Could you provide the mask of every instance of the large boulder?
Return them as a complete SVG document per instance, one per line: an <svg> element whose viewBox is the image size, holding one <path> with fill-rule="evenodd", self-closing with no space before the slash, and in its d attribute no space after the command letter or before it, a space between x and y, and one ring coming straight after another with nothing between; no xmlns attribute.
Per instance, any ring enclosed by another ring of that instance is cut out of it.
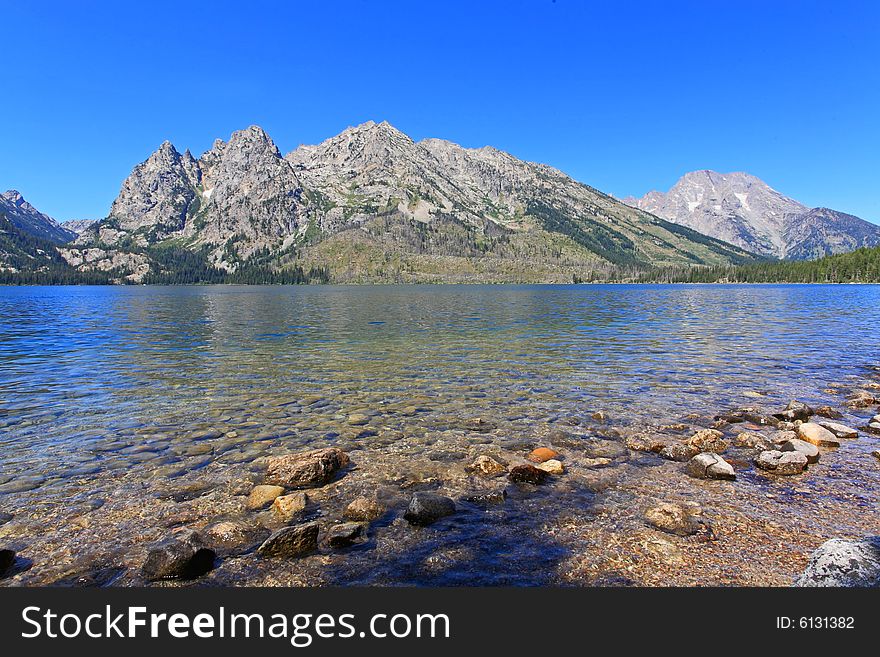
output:
<svg viewBox="0 0 880 657"><path fill-rule="evenodd" d="M418 492L413 495L408 508L404 515L404 519L414 525L424 526L429 525L444 517L451 515L457 511L453 499L434 493Z"/></svg>
<svg viewBox="0 0 880 657"><path fill-rule="evenodd" d="M697 478L732 480L736 477L733 467L717 454L710 452L703 452L693 457L685 467L686 473Z"/></svg>
<svg viewBox="0 0 880 657"><path fill-rule="evenodd" d="M268 458L266 483L293 489L321 486L329 482L337 471L349 464L349 458L346 453L337 448L326 448L300 453Z"/></svg>
<svg viewBox="0 0 880 657"><path fill-rule="evenodd" d="M805 570L795 582L795 586L806 587L880 587L880 536L874 536L861 540L831 539L823 544L813 553Z"/></svg>
<svg viewBox="0 0 880 657"><path fill-rule="evenodd" d="M819 447L839 447L840 443L839 439L827 429L816 423L807 422L797 426L796 430L799 438Z"/></svg>
<svg viewBox="0 0 880 657"><path fill-rule="evenodd" d="M285 527L271 534L257 550L258 555L265 557L279 557L286 558L302 556L317 549L318 542L319 526L317 521L303 524Z"/></svg>
<svg viewBox="0 0 880 657"><path fill-rule="evenodd" d="M216 556L215 551L207 546L201 535L193 531L184 531L153 545L150 549L141 570L143 576L147 579L153 581L167 579L192 579L200 576L210 571L213 567Z"/></svg>

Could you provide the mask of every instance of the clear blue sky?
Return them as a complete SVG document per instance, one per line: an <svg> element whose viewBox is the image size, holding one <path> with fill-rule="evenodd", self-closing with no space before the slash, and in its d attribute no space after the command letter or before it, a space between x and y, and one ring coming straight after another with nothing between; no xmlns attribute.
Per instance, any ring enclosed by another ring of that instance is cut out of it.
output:
<svg viewBox="0 0 880 657"><path fill-rule="evenodd" d="M469 146L493 145L526 159L548 163L593 186L619 196L669 188L680 175L693 169L746 170L807 205L824 205L880 222L880 2L740 1L590 2L569 0L518 2L381 2L377 0L277 2L27 2L0 0L3 85L0 106L0 188L17 188L40 209L60 219L104 217L127 174L165 139L198 155L216 139L254 123L263 126L285 153L301 143L315 143L365 120L387 120L416 139L437 136Z"/></svg>

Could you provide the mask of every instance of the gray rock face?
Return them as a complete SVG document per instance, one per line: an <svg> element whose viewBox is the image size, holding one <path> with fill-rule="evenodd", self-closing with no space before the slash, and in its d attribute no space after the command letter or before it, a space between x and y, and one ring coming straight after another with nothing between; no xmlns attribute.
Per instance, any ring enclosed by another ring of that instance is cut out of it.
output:
<svg viewBox="0 0 880 657"><path fill-rule="evenodd" d="M157 580L177 578L184 579L190 579L201 576L212 569L216 555L214 551L207 546L201 536L195 532L188 531L171 537L151 547L146 560L142 567L142 575L149 580Z"/></svg>
<svg viewBox="0 0 880 657"><path fill-rule="evenodd" d="M838 438L847 439L853 439L858 437L858 431L840 423L828 421L819 421L816 423L833 434Z"/></svg>
<svg viewBox="0 0 880 657"><path fill-rule="evenodd" d="M327 258L348 270L350 263L331 260L353 249L417 257L435 256L535 262L569 282L574 268L594 270L617 264L721 264L750 256L727 244L705 238L620 202L548 166L526 162L493 148L468 149L436 138L416 142L386 123L366 122L317 145L301 146L283 158L267 134L255 126L233 134L229 142L218 141L196 161L188 152L181 154L168 142L135 169L123 185L108 218L85 230L77 240L78 248L104 248L123 244L152 245L173 238L175 245L197 250L207 247L210 264L232 272L255 258L276 264L296 251L310 263Z"/></svg>
<svg viewBox="0 0 880 657"><path fill-rule="evenodd" d="M880 587L880 535L857 541L841 539L832 539L826 542L814 552L806 569L795 582L794 586L807 587Z"/></svg>
<svg viewBox="0 0 880 657"><path fill-rule="evenodd" d="M76 237L76 233L58 224L54 219L39 211L22 197L17 190L8 190L0 195L0 215L5 215L12 224L26 233L57 244L61 244L71 241Z"/></svg>
<svg viewBox="0 0 880 657"><path fill-rule="evenodd" d="M819 448L812 444L802 440L795 438L787 440L780 445L779 451L784 452L797 452L804 455L808 463L818 463L820 456Z"/></svg>
<svg viewBox="0 0 880 657"><path fill-rule="evenodd" d="M623 201L641 209L759 254L794 259L810 259L832 254L851 251L859 247L880 245L880 227L856 217L824 208L811 209L771 188L758 178L745 173L720 174L713 171L702 170L686 174L666 193L652 191L640 199L628 198Z"/></svg>
<svg viewBox="0 0 880 657"><path fill-rule="evenodd" d="M262 545L258 548L257 552L260 556L290 558L304 555L317 550L319 527L317 521L303 524L285 527L271 534Z"/></svg>
<svg viewBox="0 0 880 657"><path fill-rule="evenodd" d="M410 524L424 526L429 525L446 516L452 515L456 509L454 501L447 497L432 493L419 492L414 494L404 517Z"/></svg>
<svg viewBox="0 0 880 657"><path fill-rule="evenodd" d="M61 222L61 226L65 229L74 233L74 238L80 235L86 230L96 224L100 220L94 219L76 219L72 220L68 220Z"/></svg>
<svg viewBox="0 0 880 657"><path fill-rule="evenodd" d="M346 453L337 448L325 448L296 454L272 457L268 460L266 480L268 484L274 485L286 488L306 488L324 485L330 481L338 470L349 464L349 458Z"/></svg>

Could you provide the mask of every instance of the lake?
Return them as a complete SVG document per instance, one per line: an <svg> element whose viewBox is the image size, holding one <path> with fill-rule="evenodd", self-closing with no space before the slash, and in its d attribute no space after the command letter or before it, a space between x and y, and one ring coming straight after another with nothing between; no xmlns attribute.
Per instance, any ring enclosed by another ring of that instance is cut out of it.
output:
<svg viewBox="0 0 880 657"><path fill-rule="evenodd" d="M875 409L844 410L845 395L874 383L879 358L880 286L699 286L577 285L559 286L0 287L0 511L14 516L0 528L0 541L14 544L33 562L16 583L133 584L145 544L181 526L203 527L219 519L261 526L261 513L241 510L243 495L265 470L264 457L332 444L349 452L355 467L336 482L310 495L309 517L331 524L354 494L378 495L390 512L370 527L368 540L342 552L323 548L293 569L255 558L250 547L232 551L209 577L220 584L450 584L783 583L823 537L877 530L878 466L870 457L878 438L864 433L795 478L770 477L754 469L746 452L732 452L737 482L704 482L683 475L678 464L621 448L629 432L643 430L672 435L710 426L716 414L746 405L777 411L791 399L842 408L847 423L862 426ZM567 455L571 472L536 490L508 485L506 501L491 508L463 501L457 515L433 528L412 529L399 516L413 490L440 490L459 500L482 485L465 467L480 452L510 460L546 443ZM713 527L712 541L656 535L640 519L644 505L670 497L700 504ZM770 576L742 564L755 540L767 559L787 552L790 566ZM602 468L578 463L598 452L612 454ZM677 575L676 556L704 570ZM366 415L366 423L351 424L353 414ZM733 425L722 429L729 438L740 429Z"/></svg>

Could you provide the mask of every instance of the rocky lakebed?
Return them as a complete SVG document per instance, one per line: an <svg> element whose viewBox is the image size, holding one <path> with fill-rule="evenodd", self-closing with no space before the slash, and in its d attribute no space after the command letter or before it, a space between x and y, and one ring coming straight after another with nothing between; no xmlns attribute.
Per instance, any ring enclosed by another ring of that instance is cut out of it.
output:
<svg viewBox="0 0 880 657"><path fill-rule="evenodd" d="M156 455L168 451L171 425L133 427L131 440L101 438L92 447L104 464L68 474L64 497L41 495L44 478L0 475L0 584L7 586L306 586L347 585L762 586L817 585L878 586L880 571L880 507L877 499L880 453L880 367L872 367L856 380L824 389L825 405L791 401L786 407L766 408L763 392L752 392L749 406L686 415L677 422L661 424L620 420L599 408L558 415L511 429L502 418L465 416L440 420L430 415L432 397L424 396L326 414L329 400L317 395L289 401L266 400L262 413L290 419L290 432L261 436L253 419L219 414L202 428L190 429L168 465L156 465ZM311 445L297 442L298 428L312 427L320 415L328 430ZM105 466L124 456L125 467Z"/></svg>

